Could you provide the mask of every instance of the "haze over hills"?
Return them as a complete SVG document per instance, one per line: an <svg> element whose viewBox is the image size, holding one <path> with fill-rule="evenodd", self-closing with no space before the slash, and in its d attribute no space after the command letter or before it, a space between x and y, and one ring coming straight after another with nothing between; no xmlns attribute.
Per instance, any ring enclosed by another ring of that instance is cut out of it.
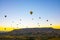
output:
<svg viewBox="0 0 60 40"><path fill-rule="evenodd" d="M36 34L37 35L41 33L42 34L46 33L44 34L50 34L51 33L55 34L55 33L60 35L60 29L47 28L24 28L22 29L16 29L12 31L8 32L6 32L7 36L8 35L20 35L18 36L23 35L28 35L28 34L32 35ZM4 33L6 33L4 32L2 32ZM0 31L0 33L1 33L1 32Z"/></svg>
<svg viewBox="0 0 60 40"><path fill-rule="evenodd" d="M16 40L31 40L29 39L34 40L32 39L36 40L34 39L41 40L45 40L53 38L58 38L59 40L60 36L60 29L47 28L26 28L22 29L16 29L12 31L8 32L0 32L0 39L4 40L8 38L8 40L12 40L10 39L15 40L16 37Z"/></svg>

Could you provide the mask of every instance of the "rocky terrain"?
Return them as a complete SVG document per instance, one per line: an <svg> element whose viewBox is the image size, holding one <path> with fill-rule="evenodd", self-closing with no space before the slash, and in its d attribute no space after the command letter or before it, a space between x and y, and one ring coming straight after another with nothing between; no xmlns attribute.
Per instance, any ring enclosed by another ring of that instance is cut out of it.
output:
<svg viewBox="0 0 60 40"><path fill-rule="evenodd" d="M12 31L8 32L0 32L0 40L60 40L60 29L47 28L25 28L23 29L16 29Z"/></svg>

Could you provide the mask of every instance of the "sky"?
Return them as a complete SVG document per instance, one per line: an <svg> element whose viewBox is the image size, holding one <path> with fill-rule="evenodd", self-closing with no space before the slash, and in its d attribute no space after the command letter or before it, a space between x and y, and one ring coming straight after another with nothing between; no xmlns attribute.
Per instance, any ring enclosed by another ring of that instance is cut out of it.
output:
<svg viewBox="0 0 60 40"><path fill-rule="evenodd" d="M60 26L60 0L0 0L0 26L7 27L21 28L36 28L39 27L37 28L44 27L54 27L55 25L58 26ZM33 13L31 16L30 11L34 12ZM3 16L7 15L7 17L5 17ZM38 18L41 17L41 19ZM47 19L48 21L49 22L46 21ZM59 29L60 27L58 27ZM51 24L53 25L50 25ZM56 27L56 28L57 28L57 27Z"/></svg>

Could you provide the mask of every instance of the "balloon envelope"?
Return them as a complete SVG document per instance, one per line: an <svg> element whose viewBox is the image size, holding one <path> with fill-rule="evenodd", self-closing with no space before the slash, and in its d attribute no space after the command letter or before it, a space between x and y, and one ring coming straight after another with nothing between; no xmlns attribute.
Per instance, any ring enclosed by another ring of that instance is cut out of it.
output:
<svg viewBox="0 0 60 40"><path fill-rule="evenodd" d="M38 18L41 19L41 17Z"/></svg>
<svg viewBox="0 0 60 40"><path fill-rule="evenodd" d="M7 16L8 15L3 16L6 18Z"/></svg>
<svg viewBox="0 0 60 40"><path fill-rule="evenodd" d="M38 22L37 24L39 24Z"/></svg>
<svg viewBox="0 0 60 40"><path fill-rule="evenodd" d="M51 23L50 25L52 25Z"/></svg>
<svg viewBox="0 0 60 40"><path fill-rule="evenodd" d="M34 20L34 18L31 19Z"/></svg>
<svg viewBox="0 0 60 40"><path fill-rule="evenodd" d="M6 30L6 28L3 29Z"/></svg>
<svg viewBox="0 0 60 40"><path fill-rule="evenodd" d="M20 21L22 21L21 18Z"/></svg>
<svg viewBox="0 0 60 40"><path fill-rule="evenodd" d="M31 16L33 13L31 10L30 12Z"/></svg>
<svg viewBox="0 0 60 40"><path fill-rule="evenodd" d="M46 20L47 22L49 21L47 20Z"/></svg>
<svg viewBox="0 0 60 40"><path fill-rule="evenodd" d="M39 24L38 26L40 26Z"/></svg>

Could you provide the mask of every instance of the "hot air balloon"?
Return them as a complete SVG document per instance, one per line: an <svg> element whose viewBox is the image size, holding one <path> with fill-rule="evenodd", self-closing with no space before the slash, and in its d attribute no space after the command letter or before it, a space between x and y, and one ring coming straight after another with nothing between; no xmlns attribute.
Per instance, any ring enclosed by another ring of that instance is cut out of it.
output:
<svg viewBox="0 0 60 40"><path fill-rule="evenodd" d="M19 25L18 23L17 25Z"/></svg>
<svg viewBox="0 0 60 40"><path fill-rule="evenodd" d="M7 16L8 15L3 16L6 18Z"/></svg>
<svg viewBox="0 0 60 40"><path fill-rule="evenodd" d="M21 18L20 21L22 21Z"/></svg>
<svg viewBox="0 0 60 40"><path fill-rule="evenodd" d="M39 24L38 22L37 24Z"/></svg>
<svg viewBox="0 0 60 40"><path fill-rule="evenodd" d="M11 22L14 23L14 21Z"/></svg>
<svg viewBox="0 0 60 40"><path fill-rule="evenodd" d="M38 25L39 27L41 26L39 25Z"/></svg>
<svg viewBox="0 0 60 40"><path fill-rule="evenodd" d="M38 18L41 19L41 17Z"/></svg>
<svg viewBox="0 0 60 40"><path fill-rule="evenodd" d="M20 24L21 24L21 23L20 22Z"/></svg>
<svg viewBox="0 0 60 40"><path fill-rule="evenodd" d="M18 27L19 23L18 25L17 23L17 29Z"/></svg>
<svg viewBox="0 0 60 40"><path fill-rule="evenodd" d="M3 29L6 30L6 28Z"/></svg>
<svg viewBox="0 0 60 40"><path fill-rule="evenodd" d="M34 20L34 18L31 19Z"/></svg>
<svg viewBox="0 0 60 40"><path fill-rule="evenodd" d="M31 10L30 12L31 16L33 13Z"/></svg>
<svg viewBox="0 0 60 40"><path fill-rule="evenodd" d="M47 20L46 20L47 22L49 21Z"/></svg>
<svg viewBox="0 0 60 40"><path fill-rule="evenodd" d="M51 23L50 25L52 25Z"/></svg>

